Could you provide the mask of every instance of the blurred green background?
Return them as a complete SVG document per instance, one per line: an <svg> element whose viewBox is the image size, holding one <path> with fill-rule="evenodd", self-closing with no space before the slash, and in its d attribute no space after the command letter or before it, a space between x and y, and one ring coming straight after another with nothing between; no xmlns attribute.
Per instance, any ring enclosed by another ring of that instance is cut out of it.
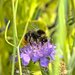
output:
<svg viewBox="0 0 75 75"><path fill-rule="evenodd" d="M15 25L16 25L18 38L18 40L19 42L21 38L26 27L27 27L27 28L25 32L26 34L26 31L33 30L41 29L45 31L48 38L55 44L57 48L57 52L55 61L51 64L49 65L50 75L75 75L75 42L75 0L0 0L0 75L11 75L11 74L12 68L12 62L13 50L13 46L12 46L5 41L7 40L12 43L13 43L14 39L13 35L15 35L16 31L13 30L14 26ZM31 74L22 74L25 75L41 75L40 69L38 65L39 64L35 64L31 63L28 68L23 67L25 68L21 69L26 73L25 69L31 72ZM15 62L15 69L14 67L15 72L16 72L17 69L19 72L19 68L18 63ZM7 28L7 25L7 24L10 19L10 23L8 29ZM7 30L7 38L5 38L6 30L6 28ZM19 73L13 73L12 75L19 75ZM13 3L15 7L13 8ZM61 65L65 64L64 65L64 66ZM17 8L17 12L16 10ZM22 46L21 44L20 46ZM28 24L28 27L27 26ZM63 67L60 67L61 66Z"/></svg>

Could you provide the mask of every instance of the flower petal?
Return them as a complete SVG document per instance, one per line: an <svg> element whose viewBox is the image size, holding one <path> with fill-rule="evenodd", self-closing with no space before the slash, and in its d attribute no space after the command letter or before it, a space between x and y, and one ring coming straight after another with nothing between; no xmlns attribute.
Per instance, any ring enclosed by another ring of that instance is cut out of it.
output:
<svg viewBox="0 0 75 75"><path fill-rule="evenodd" d="M56 51L55 50L51 52L50 55L51 60L55 60L55 55Z"/></svg>
<svg viewBox="0 0 75 75"><path fill-rule="evenodd" d="M41 58L40 61L40 65L43 67L47 67L49 62L50 61L46 58Z"/></svg>
<svg viewBox="0 0 75 75"><path fill-rule="evenodd" d="M25 66L29 64L30 59L29 55L25 54L22 54L22 62L24 66L25 64Z"/></svg>
<svg viewBox="0 0 75 75"><path fill-rule="evenodd" d="M39 60L39 58L38 54L34 54L32 57L32 61L35 62Z"/></svg>

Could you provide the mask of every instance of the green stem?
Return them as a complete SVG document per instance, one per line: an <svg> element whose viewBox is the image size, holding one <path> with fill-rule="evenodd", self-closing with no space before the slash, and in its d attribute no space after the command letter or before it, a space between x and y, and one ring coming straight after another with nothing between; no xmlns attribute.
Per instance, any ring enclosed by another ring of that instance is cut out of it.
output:
<svg viewBox="0 0 75 75"><path fill-rule="evenodd" d="M42 75L50 75L49 72L48 68L44 68L40 66L41 71Z"/></svg>
<svg viewBox="0 0 75 75"><path fill-rule="evenodd" d="M26 24L24 31L24 32L20 41L18 45L19 47L21 43L23 38L24 38L24 36L26 33L28 26L28 25L32 18L36 8L38 5L36 2L36 0L33 0L31 4L30 11L29 12L29 16L27 21ZM33 6L34 6L34 7L33 8Z"/></svg>
<svg viewBox="0 0 75 75"><path fill-rule="evenodd" d="M50 75L48 67L41 67L40 62L39 64L42 75Z"/></svg>
<svg viewBox="0 0 75 75"><path fill-rule="evenodd" d="M19 47L17 47L18 41L17 31L16 24L16 16L18 3L18 0L16 0L15 6L14 4L14 0L12 0L12 4L13 14L13 42L15 46L13 48L13 56L12 69L12 75L14 75L14 73L15 63L14 65L15 60L16 50L18 55L18 59L19 65L20 75L22 75L21 64L20 60Z"/></svg>
<svg viewBox="0 0 75 75"><path fill-rule="evenodd" d="M29 21L30 20L28 20L25 27L24 32L20 41L18 45L19 47L21 43L23 38L24 38L24 36L26 33L28 27Z"/></svg>
<svg viewBox="0 0 75 75"><path fill-rule="evenodd" d="M19 67L20 75L22 75L22 71L21 62L20 57L19 46L17 48L17 53L18 57Z"/></svg>
<svg viewBox="0 0 75 75"><path fill-rule="evenodd" d="M10 22L9 20L6 26L5 33L5 40L9 45L14 46L13 44L8 41L7 37L7 33L8 27L10 23Z"/></svg>

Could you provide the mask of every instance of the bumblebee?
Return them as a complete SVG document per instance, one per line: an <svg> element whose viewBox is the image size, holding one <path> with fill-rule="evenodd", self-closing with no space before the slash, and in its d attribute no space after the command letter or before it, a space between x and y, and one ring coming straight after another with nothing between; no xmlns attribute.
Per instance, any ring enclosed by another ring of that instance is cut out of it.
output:
<svg viewBox="0 0 75 75"><path fill-rule="evenodd" d="M43 44L45 42L47 42L47 38L45 32L42 30L38 30L36 31L30 31L25 34L23 41L23 45L27 44L25 43L30 43L31 45L31 42L37 42L35 43L41 42Z"/></svg>

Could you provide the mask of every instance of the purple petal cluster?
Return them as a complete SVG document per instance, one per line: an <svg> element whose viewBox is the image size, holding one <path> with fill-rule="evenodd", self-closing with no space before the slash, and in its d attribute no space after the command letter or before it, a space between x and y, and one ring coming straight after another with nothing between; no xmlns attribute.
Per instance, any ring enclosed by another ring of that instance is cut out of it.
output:
<svg viewBox="0 0 75 75"><path fill-rule="evenodd" d="M28 43L27 45L20 49L21 53L20 51L20 56L22 60L23 65L27 66L29 64L30 60L34 62L35 62L39 61L41 66L43 67L47 67L50 62L55 59L55 46L53 45L48 41L43 44L41 42L37 43L36 42L32 42L32 44L30 44Z"/></svg>

